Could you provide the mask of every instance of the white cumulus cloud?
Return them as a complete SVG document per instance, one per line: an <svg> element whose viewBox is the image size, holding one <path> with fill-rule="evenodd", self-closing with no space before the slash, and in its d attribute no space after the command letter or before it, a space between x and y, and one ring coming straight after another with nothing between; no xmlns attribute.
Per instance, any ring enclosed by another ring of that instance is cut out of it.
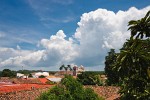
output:
<svg viewBox="0 0 150 100"><path fill-rule="evenodd" d="M90 68L86 68L88 69L93 70L97 70L101 69L101 71L104 67L104 65L105 57L110 48L115 48L113 49L119 50L122 46L125 41L130 37L130 33L131 32L127 31L128 27L128 23L130 20L134 20L139 19L145 16L145 15L150 8L150 6L149 6L142 9L138 9L134 7L133 7L126 11L119 11L116 13L112 12L114 11L109 11L105 9L98 9L94 11L92 11L88 13L84 13L81 17L80 21L78 22L78 26L75 33L72 37L67 37L63 31L64 30L60 30L55 34L57 35L53 35L48 39L41 39L38 46L44 48L41 50L35 51L25 50L19 49L19 45L17 50L10 48L2 48L1 46L0 53L0 58L1 56L0 63L0 67L5 66L22 66L33 67L37 69L39 68L52 69L58 70L59 66L62 64L73 64L82 65Z"/></svg>
<svg viewBox="0 0 150 100"><path fill-rule="evenodd" d="M76 55L77 57L77 53L78 54L76 50L77 46L78 45L74 44L74 42L72 38L70 38L67 40L64 38L66 37L65 33L61 30L60 30L55 34L57 35L53 35L49 38L51 39L43 39L41 40L41 44L45 49L46 47L46 50L48 54L49 58L50 57L49 53L50 54L52 53L51 57L52 56L57 57L60 61L60 58L62 63L69 62L73 60ZM47 59L47 54L46 57ZM54 55L55 53L55 56Z"/></svg>
<svg viewBox="0 0 150 100"><path fill-rule="evenodd" d="M150 6L142 9L138 9L134 7L131 7L129 10L125 11L119 11L116 13L112 12L114 11L109 11L105 9L98 9L94 11L92 11L88 13L84 13L81 17L80 23L79 21L78 23L78 27L75 32L74 37L78 40L80 44L79 49L80 47L79 55L76 59L76 63L82 64L86 66L99 66L103 65L104 67L104 60L107 53L110 48L113 48L117 50L117 51L121 48L123 44L130 36L130 32L126 30L128 29L128 23L130 20L134 20L139 19L145 16L145 15L150 8Z"/></svg>

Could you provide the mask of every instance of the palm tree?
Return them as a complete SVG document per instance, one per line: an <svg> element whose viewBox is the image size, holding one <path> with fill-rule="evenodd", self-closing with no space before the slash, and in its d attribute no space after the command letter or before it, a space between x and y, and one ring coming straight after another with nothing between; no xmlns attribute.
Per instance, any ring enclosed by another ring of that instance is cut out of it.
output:
<svg viewBox="0 0 150 100"><path fill-rule="evenodd" d="M74 70L71 68L71 65L67 65L67 67L70 71Z"/></svg>
<svg viewBox="0 0 150 100"><path fill-rule="evenodd" d="M148 11L144 18L143 18L139 20L133 20L129 21L128 26L131 26L127 29L130 30L131 30L131 37L132 39L135 35L137 39L138 38L143 39L144 35L146 36L144 37L150 37L150 11Z"/></svg>
<svg viewBox="0 0 150 100"><path fill-rule="evenodd" d="M63 68L66 72L66 75L69 68L70 72L72 70L71 65L67 65L67 68L64 64L58 69L63 70Z"/></svg>
<svg viewBox="0 0 150 100"><path fill-rule="evenodd" d="M60 65L62 66L58 69L61 70L66 66L63 64L64 65Z"/></svg>

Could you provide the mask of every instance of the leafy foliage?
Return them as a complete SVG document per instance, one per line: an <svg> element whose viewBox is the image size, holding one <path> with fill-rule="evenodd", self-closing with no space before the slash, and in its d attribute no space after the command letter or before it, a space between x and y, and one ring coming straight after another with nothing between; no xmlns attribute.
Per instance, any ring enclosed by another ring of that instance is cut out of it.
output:
<svg viewBox="0 0 150 100"><path fill-rule="evenodd" d="M31 73L31 71L29 70L20 70L16 72L21 73L27 75Z"/></svg>
<svg viewBox="0 0 150 100"><path fill-rule="evenodd" d="M48 81L47 80L46 84L52 85L56 84L56 82Z"/></svg>
<svg viewBox="0 0 150 100"><path fill-rule="evenodd" d="M104 75L105 73L105 71L84 71L90 73L95 73L97 75Z"/></svg>
<svg viewBox="0 0 150 100"><path fill-rule="evenodd" d="M81 74L77 75L77 80L84 85L99 85L99 86L103 85L103 84L99 77L99 74L98 74L94 72L82 72Z"/></svg>
<svg viewBox="0 0 150 100"><path fill-rule="evenodd" d="M2 77L2 71L0 71L0 77Z"/></svg>
<svg viewBox="0 0 150 100"><path fill-rule="evenodd" d="M105 73L107 76L107 85L117 85L119 82L119 76L117 71L113 69L114 66L116 62L117 54L116 54L114 49L111 49L109 53L108 51L108 56L105 57Z"/></svg>
<svg viewBox="0 0 150 100"><path fill-rule="evenodd" d="M33 77L32 74L29 74L28 78L29 76L29 78Z"/></svg>
<svg viewBox="0 0 150 100"><path fill-rule="evenodd" d="M128 30L131 30L131 37L132 39L135 35L136 37L137 38L141 38L141 40L144 36L145 34L145 37L150 37L150 11L148 11L144 18L142 18L139 20L133 20L129 21L128 27L129 26L130 26Z"/></svg>
<svg viewBox="0 0 150 100"><path fill-rule="evenodd" d="M85 100L100 100L96 98L97 96L97 94L95 94L93 89L89 88L86 88L85 91L84 95L85 94L84 96ZM103 100L102 97L101 100Z"/></svg>
<svg viewBox="0 0 150 100"><path fill-rule="evenodd" d="M150 15L149 17L150 12L150 11L149 11L144 18L141 19L136 21L130 21L129 24L129 30L131 30L131 38L125 43L118 56L116 66L113 67L119 72L120 78L123 82L122 87L120 92L121 94L121 99L124 100L130 99L131 100L150 100L150 79L149 75L150 63L150 39L147 37L150 37ZM143 36L145 35L145 37L143 40ZM133 37L136 36L135 38Z"/></svg>
<svg viewBox="0 0 150 100"><path fill-rule="evenodd" d="M83 88L83 87L78 81L71 76L64 76L66 77L62 79L61 83L57 85L51 89L47 92L43 93L37 100L104 100L101 98L99 98L97 94L95 94L93 90L89 88L85 88L87 89Z"/></svg>
<svg viewBox="0 0 150 100"><path fill-rule="evenodd" d="M40 75L39 78L45 78L45 76L44 75Z"/></svg>
<svg viewBox="0 0 150 100"><path fill-rule="evenodd" d="M1 76L4 77L15 77L16 76L16 72L14 71L9 70L11 69L5 69L1 72Z"/></svg>

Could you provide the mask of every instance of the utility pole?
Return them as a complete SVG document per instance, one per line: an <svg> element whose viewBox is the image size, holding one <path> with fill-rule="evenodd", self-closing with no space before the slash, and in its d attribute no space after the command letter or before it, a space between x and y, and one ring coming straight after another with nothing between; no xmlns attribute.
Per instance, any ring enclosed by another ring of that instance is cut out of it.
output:
<svg viewBox="0 0 150 100"><path fill-rule="evenodd" d="M22 67L22 73L23 71L23 65Z"/></svg>

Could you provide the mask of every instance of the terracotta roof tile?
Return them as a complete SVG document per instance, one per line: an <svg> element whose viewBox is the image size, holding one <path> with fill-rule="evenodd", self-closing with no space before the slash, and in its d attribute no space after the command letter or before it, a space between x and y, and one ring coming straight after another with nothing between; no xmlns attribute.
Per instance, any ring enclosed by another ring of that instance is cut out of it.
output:
<svg viewBox="0 0 150 100"><path fill-rule="evenodd" d="M38 78L38 79L41 83L46 84L47 81L49 81L45 78Z"/></svg>

